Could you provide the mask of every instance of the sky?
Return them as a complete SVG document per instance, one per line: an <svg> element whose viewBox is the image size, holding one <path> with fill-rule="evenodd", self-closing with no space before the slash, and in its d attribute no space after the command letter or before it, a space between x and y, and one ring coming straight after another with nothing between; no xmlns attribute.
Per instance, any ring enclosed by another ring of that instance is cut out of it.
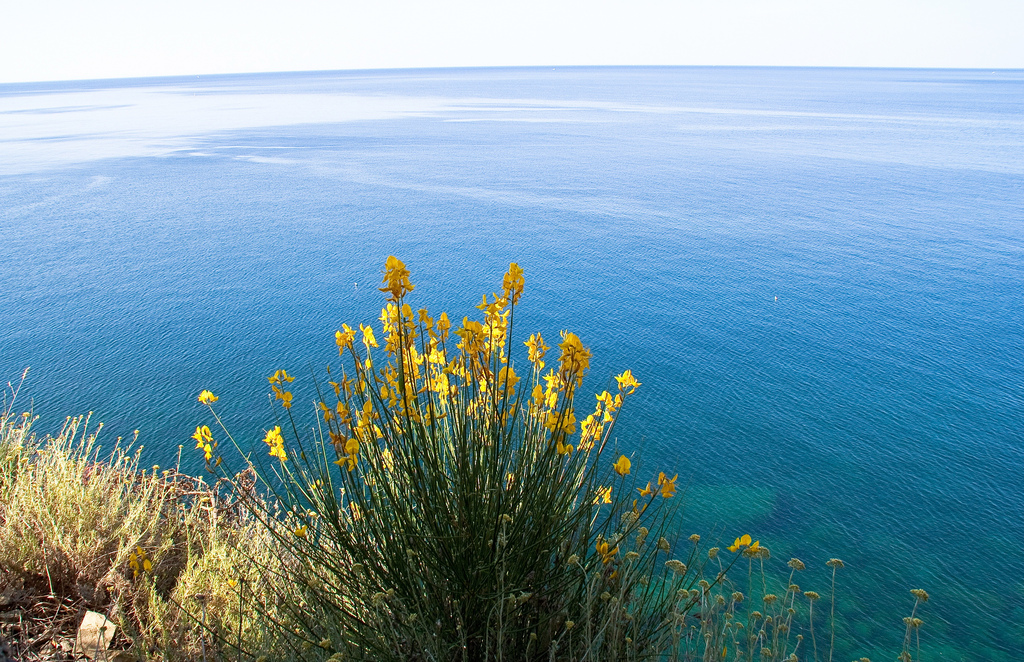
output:
<svg viewBox="0 0 1024 662"><path fill-rule="evenodd" d="M594 65L727 65L1024 68L1024 0L589 0L189 0L0 0L0 83L63 80L250 72L431 67Z"/></svg>

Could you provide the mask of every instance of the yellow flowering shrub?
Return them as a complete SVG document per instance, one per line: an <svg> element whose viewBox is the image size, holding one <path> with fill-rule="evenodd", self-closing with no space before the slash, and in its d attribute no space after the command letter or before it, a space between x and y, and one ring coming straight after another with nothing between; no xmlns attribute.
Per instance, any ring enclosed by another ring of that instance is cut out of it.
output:
<svg viewBox="0 0 1024 662"><path fill-rule="evenodd" d="M643 541L661 509L648 506L673 494L675 479L658 478L658 489L634 492L635 464L627 455L604 459L623 403L641 384L628 370L617 376L617 392L601 392L589 404L578 395L593 355L576 334L564 330L554 348L537 332L517 344L511 334L525 282L522 268L511 264L499 292L481 297L479 318L464 317L459 324L406 301L414 288L408 268L395 257L387 258L381 289L386 299L377 326L343 324L333 337L344 367L327 371L326 381L318 387L317 434L301 439L293 415L292 376L280 369L267 379L296 436L288 442L281 425L269 426L263 440L267 460L254 462L272 499L248 499L291 558L291 585L302 594L285 630L300 652L305 645L342 652L351 647L373 652L374 659L425 657L448 659L453 651L464 650L468 659L486 659L498 654L515 660L579 646L566 637L568 621L589 634L587 646L610 653L626 645L647 646L665 636L664 618L635 618L656 604L661 611L679 607L671 588L685 580L678 573L650 582L655 557L664 551ZM195 438L211 471L222 461L208 428L199 426ZM198 399L212 410L217 397L205 390ZM525 368L514 364L517 351L525 354Z"/></svg>

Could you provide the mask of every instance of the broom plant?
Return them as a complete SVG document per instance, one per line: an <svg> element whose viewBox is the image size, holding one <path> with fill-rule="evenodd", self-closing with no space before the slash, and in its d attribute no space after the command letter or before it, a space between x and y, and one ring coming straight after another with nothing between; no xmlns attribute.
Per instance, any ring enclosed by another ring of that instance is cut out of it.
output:
<svg viewBox="0 0 1024 662"><path fill-rule="evenodd" d="M247 455L266 490L238 494L279 542L287 557L274 571L290 593L275 613L284 644L301 657L434 660L639 659L658 656L671 647L686 613L709 599L707 591L725 575L723 569L705 582L697 546L687 546L685 560L673 558L668 536L677 478L661 473L640 485L627 455L613 460L612 432L625 401L641 385L628 369L616 377L617 392L603 391L589 404L579 394L592 355L574 333L562 332L556 357L539 333L525 340L527 368L518 373L512 359L514 316L525 286L522 268L511 263L499 292L482 298L482 320L466 319L454 329L447 315L413 309L406 299L415 287L403 262L389 256L381 289L387 300L380 317L381 343L371 325L343 326L334 339L346 365L317 384L317 427L303 436L293 414L292 376L280 369L268 380L285 416L265 433L266 455ZM209 427L198 427L194 436L211 470L227 473ZM214 413L215 395L205 390L199 397Z"/></svg>

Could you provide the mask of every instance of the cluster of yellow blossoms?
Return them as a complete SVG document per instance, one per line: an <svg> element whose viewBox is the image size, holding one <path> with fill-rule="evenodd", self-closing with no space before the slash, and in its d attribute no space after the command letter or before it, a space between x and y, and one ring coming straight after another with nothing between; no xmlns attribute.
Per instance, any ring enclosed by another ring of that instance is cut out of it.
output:
<svg viewBox="0 0 1024 662"><path fill-rule="evenodd" d="M291 409L293 396L291 392L283 390L284 384L294 381L294 377L288 375L285 370L277 370L268 380L275 395L276 399L282 401L282 406L286 409Z"/></svg>
<svg viewBox="0 0 1024 662"><path fill-rule="evenodd" d="M204 451L205 462L209 463L213 457L213 453L218 444L214 441L210 428L204 425L202 426L197 426L192 438L197 441L196 449ZM209 391L204 391L204 393L212 395Z"/></svg>
<svg viewBox="0 0 1024 662"><path fill-rule="evenodd" d="M340 357L349 352L354 370L329 381L337 401L332 405L322 401L318 405L337 458L334 463L352 472L359 464L361 447L384 439L384 427L397 434L412 426L435 426L446 419L446 424L504 429L507 425L524 424L535 433L532 438L546 440L558 455L567 457L578 451L588 455L595 447L604 448L625 398L641 385L629 369L615 377L618 388L614 395L606 391L597 395L594 411L578 422L573 404L574 395L590 365L591 353L574 333L562 331L557 367L544 372L549 347L540 333L532 334L524 343L531 368L532 391L517 398L516 388L521 379L510 363L507 345L513 309L524 291L523 270L513 262L503 279L501 293L484 296L477 308L483 312L483 321L465 319L454 331L446 313L434 319L425 308L414 312L403 298L414 289L407 267L392 255L387 260L380 290L388 295L380 316L386 362L379 368L374 365L373 350L381 347L371 326L360 324L357 330L346 324L334 334ZM285 388L295 379L284 370L277 370L269 379L274 396L287 411L292 406L293 394ZM264 436L270 455L284 462L289 459L279 425ZM665 499L675 495L677 475L671 479L661 472L654 490L649 481L640 496L659 494ZM208 427L201 426L193 436L209 464L216 446ZM630 474L631 460L621 455L612 468L620 477ZM598 488L596 503L611 503L611 487ZM198 400L211 407L218 398L205 389ZM579 423L579 436L575 446L570 441ZM394 456L385 448L388 462L393 468Z"/></svg>
<svg viewBox="0 0 1024 662"><path fill-rule="evenodd" d="M280 426L276 426L267 432L264 438L264 442L269 446L269 456L278 457L282 462L287 461L287 455L284 446L284 440L282 435Z"/></svg>
<svg viewBox="0 0 1024 662"><path fill-rule="evenodd" d="M135 551L130 553L129 558L129 566L133 572L133 578L138 579L140 572L151 573L153 568L151 560L148 558L146 553L141 547L137 546Z"/></svg>
<svg viewBox="0 0 1024 662"><path fill-rule="evenodd" d="M657 491L664 498L669 498L675 495L676 488L675 483L678 478L678 473L670 479L661 471L657 480L657 487L652 489L651 481L647 483L646 487L642 488L637 488L641 496L645 497L650 495Z"/></svg>
<svg viewBox="0 0 1024 662"><path fill-rule="evenodd" d="M503 279L502 293L484 297L477 307L485 314L482 322L465 318L455 330L444 312L435 320L425 308L414 312L403 297L414 288L404 263L392 256L386 262L382 291L388 293L388 302L381 312L384 350L388 360L382 368L374 369L372 349L380 347L371 327L361 325L363 352L355 351L356 331L346 324L334 336L341 356L347 351L352 355L354 374L344 373L340 380L330 382L337 398L336 405L319 404L339 459L337 463L351 470L358 464L360 445L382 438L381 425L388 425L398 432L408 426L433 425L449 417L462 425L506 426L512 423L517 384L522 380L509 361L507 342L512 308L522 295L524 284L523 270L513 262ZM540 334L533 334L525 343L534 372L534 387L525 401L524 414L544 429L557 453L567 456L575 450L568 437L576 432L577 420L571 404L573 390L580 385L592 355L575 334L563 332L558 370L541 375L548 347ZM585 422L580 448L590 450L622 403L622 393L615 396L605 393L598 397L598 408ZM627 373L623 388L630 392L639 384ZM453 356L449 333L457 351Z"/></svg>
<svg viewBox="0 0 1024 662"><path fill-rule="evenodd" d="M758 551L760 547L759 541L755 541L751 542L751 537L748 533L735 539L734 544L727 547L728 550L735 553L742 549L747 551L754 552Z"/></svg>

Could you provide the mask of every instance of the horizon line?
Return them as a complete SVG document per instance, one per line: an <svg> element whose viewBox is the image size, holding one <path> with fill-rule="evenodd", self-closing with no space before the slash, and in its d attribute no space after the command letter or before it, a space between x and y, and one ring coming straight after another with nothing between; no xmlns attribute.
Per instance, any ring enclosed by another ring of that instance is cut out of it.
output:
<svg viewBox="0 0 1024 662"><path fill-rule="evenodd" d="M206 73L163 74L148 76L135 76L88 78L49 79L0 82L0 88L24 85L48 85L191 79L196 78L227 78L253 76L282 75L367 74L438 71L584 69L802 69L847 70L910 71L963 71L1024 72L1024 67L913 67L891 66L823 65L673 65L663 64L621 65L561 65L480 65L458 66L389 67L344 69L276 70Z"/></svg>

